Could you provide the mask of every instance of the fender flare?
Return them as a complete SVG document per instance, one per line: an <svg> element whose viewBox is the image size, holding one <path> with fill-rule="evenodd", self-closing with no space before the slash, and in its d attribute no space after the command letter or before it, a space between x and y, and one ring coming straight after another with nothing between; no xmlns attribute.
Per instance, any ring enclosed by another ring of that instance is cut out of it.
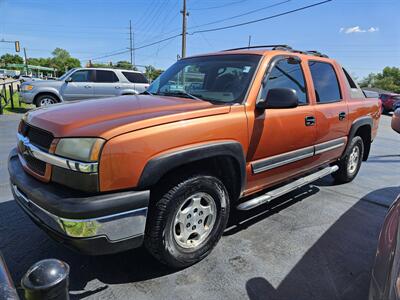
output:
<svg viewBox="0 0 400 300"><path fill-rule="evenodd" d="M231 141L224 141L222 142L215 142L175 151L155 157L148 161L144 168L138 183L138 188L147 188L152 186L158 182L165 174L175 168L191 163L204 159L220 156L228 156L234 159L238 164L240 173L241 193L244 189L246 181L246 164L245 157L242 146L239 142Z"/></svg>
<svg viewBox="0 0 400 300"><path fill-rule="evenodd" d="M366 125L370 126L371 131L373 127L373 120L371 116L365 116L360 118L359 118L354 121L351 126L348 137L348 141L345 149L343 153L342 158L348 153L349 148L351 140L353 139L358 129L362 126ZM368 153L365 154L364 159L366 156L367 158L369 153L369 149L366 149L367 152L368 150ZM371 132L371 136L372 136L372 132ZM371 142L373 141L368 141Z"/></svg>
<svg viewBox="0 0 400 300"><path fill-rule="evenodd" d="M46 93L55 95L60 101L61 102L63 102L64 101L61 95L57 89L50 88L47 88L43 89L39 89L34 97L34 101L36 101L38 95L41 94Z"/></svg>

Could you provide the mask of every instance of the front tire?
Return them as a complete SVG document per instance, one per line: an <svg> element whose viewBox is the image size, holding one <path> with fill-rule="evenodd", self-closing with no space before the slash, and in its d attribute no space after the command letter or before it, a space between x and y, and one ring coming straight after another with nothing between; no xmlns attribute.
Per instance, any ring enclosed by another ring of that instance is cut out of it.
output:
<svg viewBox="0 0 400 300"><path fill-rule="evenodd" d="M45 95L40 95L36 100L36 105L37 107L41 107L51 105L57 103L58 103L58 99L54 96L50 94L43 94Z"/></svg>
<svg viewBox="0 0 400 300"><path fill-rule="evenodd" d="M362 161L364 153L364 144L362 138L358 136L356 136L351 140L349 148L345 157L340 160L337 165L340 168L335 172L331 175L334 177L336 183L347 183L352 181L357 175L359 171Z"/></svg>
<svg viewBox="0 0 400 300"><path fill-rule="evenodd" d="M204 258L210 253L221 237L228 221L230 204L227 190L221 181L215 177L211 176L197 175L173 185L168 189L150 209L146 228L145 245L149 252L161 262L173 268L183 268L195 264Z"/></svg>

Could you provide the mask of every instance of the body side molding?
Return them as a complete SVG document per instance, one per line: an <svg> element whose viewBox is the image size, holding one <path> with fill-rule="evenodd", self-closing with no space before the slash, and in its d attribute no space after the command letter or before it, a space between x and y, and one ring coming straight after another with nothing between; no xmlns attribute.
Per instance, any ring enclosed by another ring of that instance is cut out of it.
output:
<svg viewBox="0 0 400 300"><path fill-rule="evenodd" d="M261 159L257 161L251 162L252 170L253 174L257 174L271 169L279 167L307 158L329 151L342 147L345 145L347 139L346 137L342 137L315 145L306 147L296 150Z"/></svg>

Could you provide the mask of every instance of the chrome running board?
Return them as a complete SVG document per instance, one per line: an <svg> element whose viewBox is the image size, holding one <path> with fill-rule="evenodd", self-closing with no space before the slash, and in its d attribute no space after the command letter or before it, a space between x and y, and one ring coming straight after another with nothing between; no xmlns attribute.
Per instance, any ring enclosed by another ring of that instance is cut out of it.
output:
<svg viewBox="0 0 400 300"><path fill-rule="evenodd" d="M237 206L237 210L249 210L266 203L296 189L297 189L314 181L332 173L338 170L338 166L334 165L336 166L327 167L317 172L307 176L294 181L288 184L273 190L269 191L265 194L242 203Z"/></svg>

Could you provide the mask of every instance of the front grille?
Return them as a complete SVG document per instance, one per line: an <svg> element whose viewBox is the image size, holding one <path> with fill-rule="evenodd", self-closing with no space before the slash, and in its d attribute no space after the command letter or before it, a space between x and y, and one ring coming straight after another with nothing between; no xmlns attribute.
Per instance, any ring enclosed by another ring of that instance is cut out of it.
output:
<svg viewBox="0 0 400 300"><path fill-rule="evenodd" d="M23 156L29 168L30 169L35 172L44 177L46 168L46 163L31 156L26 154L23 155Z"/></svg>
<svg viewBox="0 0 400 300"><path fill-rule="evenodd" d="M31 143L36 146L44 150L48 151L52 142L54 138L52 134L51 133L44 130L33 127L23 121L20 128L22 136L28 137Z"/></svg>

